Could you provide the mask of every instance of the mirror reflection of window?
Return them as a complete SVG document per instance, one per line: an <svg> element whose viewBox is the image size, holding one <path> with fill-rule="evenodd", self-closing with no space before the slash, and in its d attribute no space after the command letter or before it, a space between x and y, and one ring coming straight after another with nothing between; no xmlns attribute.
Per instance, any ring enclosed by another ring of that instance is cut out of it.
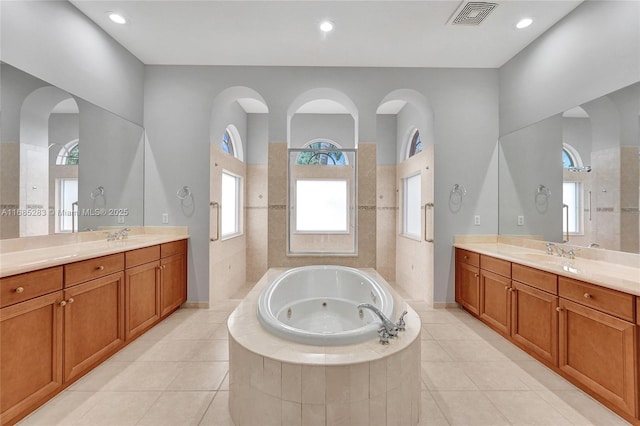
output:
<svg viewBox="0 0 640 426"><path fill-rule="evenodd" d="M235 154L234 141L232 136L228 129L226 129L224 134L222 140L221 146L223 151L228 154L235 157Z"/></svg>
<svg viewBox="0 0 640 426"><path fill-rule="evenodd" d="M73 210L72 204L78 200L78 178L63 178L58 180L58 190L59 196L56 204L56 214L59 219L59 232L73 232L78 230L72 229L73 223L74 222L72 218Z"/></svg>
<svg viewBox="0 0 640 426"><path fill-rule="evenodd" d="M241 178L223 170L222 175L221 217L221 237L225 238L235 236L241 234L240 223Z"/></svg>
<svg viewBox="0 0 640 426"><path fill-rule="evenodd" d="M418 153L422 151L423 147L419 130L417 128L413 133L411 139L409 153L408 157L411 157Z"/></svg>

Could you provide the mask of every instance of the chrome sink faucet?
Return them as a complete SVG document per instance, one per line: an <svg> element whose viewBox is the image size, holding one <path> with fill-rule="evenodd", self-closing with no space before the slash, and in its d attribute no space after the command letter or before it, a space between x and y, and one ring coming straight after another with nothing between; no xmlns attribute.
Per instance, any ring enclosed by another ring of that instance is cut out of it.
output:
<svg viewBox="0 0 640 426"><path fill-rule="evenodd" d="M382 327L378 331L381 344L388 344L389 338L397 337L399 331L404 331L406 324L403 317L408 313L405 310L400 317L397 323L394 323L390 320L375 306L368 303L362 303L357 306L359 310L363 308L370 310L379 317L382 323Z"/></svg>
<svg viewBox="0 0 640 426"><path fill-rule="evenodd" d="M553 243L548 242L547 244L546 242L546 254L551 255L553 255L554 249L557 246Z"/></svg>
<svg viewBox="0 0 640 426"><path fill-rule="evenodd" d="M107 236L107 241L112 241L117 240L124 239L128 236L128 232L132 229L126 228L125 228L113 233L109 232Z"/></svg>

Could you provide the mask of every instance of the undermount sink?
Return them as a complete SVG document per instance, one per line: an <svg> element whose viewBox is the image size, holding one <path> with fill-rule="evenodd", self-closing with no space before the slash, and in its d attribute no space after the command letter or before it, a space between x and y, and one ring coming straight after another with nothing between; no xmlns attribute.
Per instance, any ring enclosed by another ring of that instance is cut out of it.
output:
<svg viewBox="0 0 640 426"><path fill-rule="evenodd" d="M556 256L547 254L545 253L525 253L518 255L521 257L527 260L539 262L543 262L547 263L552 262L557 262L560 258Z"/></svg>

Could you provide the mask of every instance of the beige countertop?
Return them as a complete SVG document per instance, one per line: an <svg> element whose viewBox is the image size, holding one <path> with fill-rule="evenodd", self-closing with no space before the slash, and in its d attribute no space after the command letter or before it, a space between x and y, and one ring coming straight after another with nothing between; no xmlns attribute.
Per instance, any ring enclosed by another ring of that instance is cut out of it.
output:
<svg viewBox="0 0 640 426"><path fill-rule="evenodd" d="M545 250L538 250L527 247L496 242L455 242L454 247L459 248L494 257L556 274L562 276L595 284L612 289L640 296L640 262L636 265L620 264L599 260L580 257L580 251L577 252L575 260L555 255L546 254Z"/></svg>
<svg viewBox="0 0 640 426"><path fill-rule="evenodd" d="M185 230L168 230L166 234L158 230L147 232L143 229L136 229L125 239L108 242L101 232L95 232L93 236L87 235L70 241L69 237L63 238L53 238L45 239L37 244L24 245L23 241L7 242L0 247L0 277L4 277L17 274L112 254L184 239L189 237Z"/></svg>

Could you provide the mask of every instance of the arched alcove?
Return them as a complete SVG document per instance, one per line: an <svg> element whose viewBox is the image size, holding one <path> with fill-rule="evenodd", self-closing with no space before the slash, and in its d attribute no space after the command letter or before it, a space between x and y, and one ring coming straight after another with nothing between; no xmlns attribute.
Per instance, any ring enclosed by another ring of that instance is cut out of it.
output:
<svg viewBox="0 0 640 426"><path fill-rule="evenodd" d="M49 214L53 211L65 210L72 207L59 205L55 188L57 175L55 169L50 165L52 157L56 157L59 151L69 139L62 142L56 139L57 135L66 133L70 139L78 137L78 105L74 97L61 89L51 86L45 86L35 90L25 97L20 109L20 150L19 209L24 210L40 211L47 213L20 216L19 236L45 235L60 230L55 221L55 215ZM52 120L53 113L73 114L74 118L70 120ZM76 196L69 196L77 201L77 166L72 177L76 180Z"/></svg>
<svg viewBox="0 0 640 426"><path fill-rule="evenodd" d="M302 93L294 99L287 109L287 147L292 148L299 148L312 139L324 137L335 141L345 148L357 148L358 138L358 110L354 102L343 92L330 88L315 88ZM301 113L302 121L296 129L306 129L306 133L298 136L294 129L294 116Z"/></svg>

